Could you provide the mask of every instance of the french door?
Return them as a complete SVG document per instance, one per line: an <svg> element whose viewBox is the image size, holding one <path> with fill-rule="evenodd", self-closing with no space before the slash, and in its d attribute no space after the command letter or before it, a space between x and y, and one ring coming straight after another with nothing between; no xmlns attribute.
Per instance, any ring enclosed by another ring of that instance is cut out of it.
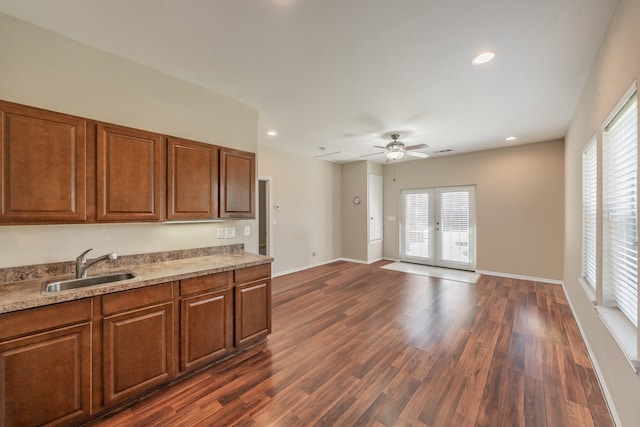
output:
<svg viewBox="0 0 640 427"><path fill-rule="evenodd" d="M475 270L475 186L471 186L425 189L401 190L401 259L405 261L435 266L469 270Z"/></svg>

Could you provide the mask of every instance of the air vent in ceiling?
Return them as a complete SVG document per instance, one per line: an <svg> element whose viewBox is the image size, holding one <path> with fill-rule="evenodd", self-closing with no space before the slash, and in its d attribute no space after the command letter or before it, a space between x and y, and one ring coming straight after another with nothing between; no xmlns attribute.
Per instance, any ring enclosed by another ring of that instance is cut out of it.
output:
<svg viewBox="0 0 640 427"><path fill-rule="evenodd" d="M315 156L317 159L329 161L337 163L346 163L354 161L359 158L355 155L349 153L341 151L336 151Z"/></svg>

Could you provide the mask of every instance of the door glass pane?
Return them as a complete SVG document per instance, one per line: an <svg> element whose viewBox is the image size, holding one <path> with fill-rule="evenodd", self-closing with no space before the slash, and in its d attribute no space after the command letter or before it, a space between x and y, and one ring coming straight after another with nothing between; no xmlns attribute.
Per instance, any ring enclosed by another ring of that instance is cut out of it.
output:
<svg viewBox="0 0 640 427"><path fill-rule="evenodd" d="M411 257L429 258L429 224L430 220L429 215L429 193L406 193L403 198L405 221L404 255Z"/></svg>
<svg viewBox="0 0 640 427"><path fill-rule="evenodd" d="M452 261L464 263L469 263L470 259L469 252L470 237L469 196L469 191L458 191L456 192L442 192L440 196L440 258L444 261Z"/></svg>

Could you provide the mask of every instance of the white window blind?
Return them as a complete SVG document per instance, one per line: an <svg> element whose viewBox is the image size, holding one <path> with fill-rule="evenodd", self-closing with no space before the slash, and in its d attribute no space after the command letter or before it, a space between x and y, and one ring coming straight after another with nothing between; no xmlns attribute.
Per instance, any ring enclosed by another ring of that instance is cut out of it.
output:
<svg viewBox="0 0 640 427"><path fill-rule="evenodd" d="M440 195L440 211L441 255L442 259L452 261L469 263L469 245L471 229L470 226L470 205L469 200L470 196L468 191L443 191Z"/></svg>
<svg viewBox="0 0 640 427"><path fill-rule="evenodd" d="M431 256L429 252L429 229L430 223L429 212L429 193L413 192L403 192L402 196L402 200L405 219L404 230L404 255L412 257L418 257L427 258Z"/></svg>
<svg viewBox="0 0 640 427"><path fill-rule="evenodd" d="M582 275L585 281L594 289L596 285L596 237L597 205L597 146L595 137L587 146L583 152L582 161Z"/></svg>
<svg viewBox="0 0 640 427"><path fill-rule="evenodd" d="M637 328L638 322L637 291L638 266L637 251L637 168L637 94L635 92L606 126L603 133L603 276L603 302L604 306L617 307Z"/></svg>

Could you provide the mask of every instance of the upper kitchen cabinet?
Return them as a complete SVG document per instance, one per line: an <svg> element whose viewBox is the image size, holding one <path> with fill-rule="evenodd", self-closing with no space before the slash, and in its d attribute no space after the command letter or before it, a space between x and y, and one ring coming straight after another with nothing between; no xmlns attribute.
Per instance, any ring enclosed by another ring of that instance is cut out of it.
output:
<svg viewBox="0 0 640 427"><path fill-rule="evenodd" d="M101 221L161 221L164 198L163 136L155 133L108 124L97 124L97 173L96 220Z"/></svg>
<svg viewBox="0 0 640 427"><path fill-rule="evenodd" d="M86 200L86 156L87 152L86 121L81 118L0 101L1 118L0 167L1 192L0 223L48 223L85 221L87 217Z"/></svg>
<svg viewBox="0 0 640 427"><path fill-rule="evenodd" d="M220 148L219 153L220 160L219 215L220 218L255 218L255 155L256 154L227 148Z"/></svg>
<svg viewBox="0 0 640 427"><path fill-rule="evenodd" d="M169 137L167 141L167 220L213 219L217 217L218 171L217 164L217 152L215 146L208 144Z"/></svg>

